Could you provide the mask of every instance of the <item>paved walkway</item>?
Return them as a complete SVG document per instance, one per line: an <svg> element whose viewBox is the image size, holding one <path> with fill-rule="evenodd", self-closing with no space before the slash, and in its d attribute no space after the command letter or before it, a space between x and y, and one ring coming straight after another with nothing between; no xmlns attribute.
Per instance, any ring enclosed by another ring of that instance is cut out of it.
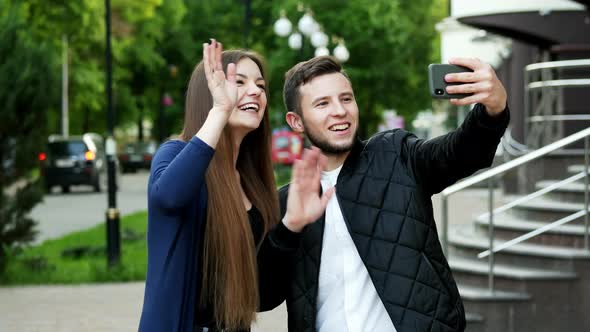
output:
<svg viewBox="0 0 590 332"><path fill-rule="evenodd" d="M125 332L137 330L143 297L144 283L130 283L69 286L52 286L12 287L0 288L0 332L77 332L81 331L104 332ZM284 305L271 312L259 314L258 323L254 326L253 331L262 332L286 332L286 311Z"/></svg>
<svg viewBox="0 0 590 332"><path fill-rule="evenodd" d="M77 286L41 286L6 288L0 287L0 332L57 332L84 331L101 332L136 331L143 298L144 283L123 283L118 284L83 285ZM486 207L485 190L476 189L454 195L450 202L450 220L452 224L468 224L476 214L482 212ZM260 332L285 332L287 319L285 305L273 310L272 312L259 314L259 322L254 326L253 331ZM440 199L436 195L433 200L436 220L440 220Z"/></svg>

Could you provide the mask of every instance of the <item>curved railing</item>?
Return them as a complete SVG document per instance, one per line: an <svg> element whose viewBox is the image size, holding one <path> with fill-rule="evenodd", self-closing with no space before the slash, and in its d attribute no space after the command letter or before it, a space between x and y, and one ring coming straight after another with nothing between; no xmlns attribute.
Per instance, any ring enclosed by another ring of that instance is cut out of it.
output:
<svg viewBox="0 0 590 332"><path fill-rule="evenodd" d="M442 191L442 237L441 241L444 253L448 256L448 201L450 196L469 187L487 180L489 193L488 199L489 239L489 249L479 254L479 258L488 257L489 266L488 279L490 291L494 290L494 254L500 251L576 219L584 216L584 244L586 249L590 251L589 242L589 176L590 168L589 153L590 127L536 150L529 152L522 156L493 168L465 179L449 187ZM584 171L549 187L530 194L499 208L493 209L495 181L506 172L533 161L580 140L584 140ZM495 234L494 229L494 216L558 188L564 185L584 178L584 209L566 217L507 242L500 246L494 247Z"/></svg>
<svg viewBox="0 0 590 332"><path fill-rule="evenodd" d="M590 59L577 59L575 60L567 60L544 62L527 65L524 69L524 122L523 126L525 145L533 149L539 147L563 137L562 132L565 123L572 121L590 121L590 114L563 114L563 89L586 87L590 87L590 78L561 78L564 72L570 72L575 69L590 70Z"/></svg>

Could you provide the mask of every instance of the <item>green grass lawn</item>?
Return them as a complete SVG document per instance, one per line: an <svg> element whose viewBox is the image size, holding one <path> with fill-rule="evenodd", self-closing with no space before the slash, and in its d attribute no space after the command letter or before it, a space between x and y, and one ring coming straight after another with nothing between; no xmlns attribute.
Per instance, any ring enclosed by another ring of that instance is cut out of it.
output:
<svg viewBox="0 0 590 332"><path fill-rule="evenodd" d="M28 247L13 256L8 261L4 275L0 275L0 284L6 285L27 284L70 284L115 281L125 281L144 280L147 266L146 239L147 217L146 211L122 217L121 222L122 239L121 244L121 264L117 267L108 269L105 252L106 244L106 227L104 223L90 229L69 234L60 238L46 241L40 245ZM88 249L86 253L77 258L61 255L65 250L83 248Z"/></svg>

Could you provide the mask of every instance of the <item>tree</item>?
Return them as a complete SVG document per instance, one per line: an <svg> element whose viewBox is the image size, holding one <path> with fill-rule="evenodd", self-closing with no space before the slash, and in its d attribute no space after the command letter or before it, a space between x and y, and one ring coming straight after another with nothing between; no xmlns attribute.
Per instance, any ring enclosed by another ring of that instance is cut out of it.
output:
<svg viewBox="0 0 590 332"><path fill-rule="evenodd" d="M309 43L301 53L288 48L286 39L274 35L272 27L282 9L286 10L290 20L295 24L302 14L296 10L301 0L286 0L279 2L251 0L251 13L247 30L245 1L228 0L206 1L172 0L112 0L114 80L116 127L127 127L145 116L158 124L160 111L164 112L166 134L178 132L182 125L184 97L190 74L201 57L201 44L214 37L223 41L225 48L238 48L247 46L266 57L269 71L270 113L275 126L285 125L282 86L285 72L297 62L314 56ZM312 12L328 34L343 37L352 56L344 66L352 78L361 112L361 136L366 137L375 130L383 109L394 108L409 120L419 111L430 107L431 100L427 90L427 65L438 60L438 52L434 52L438 38L434 26L448 6L448 0L308 0L303 2ZM70 60L70 131L75 134L87 131L104 132L106 128L104 80L104 1L88 0L71 1L55 0L22 0L26 20L31 23L31 29L48 41L51 48L61 51L61 35L68 35ZM58 107L49 111L48 121L51 133L58 131L60 111ZM175 103L170 107L162 108L161 99L164 93L170 94ZM169 69L171 65L177 67L177 77L171 77ZM330 50L336 44L331 41ZM4 0L10 3L18 0Z"/></svg>
<svg viewBox="0 0 590 332"><path fill-rule="evenodd" d="M323 25L324 31L330 35L344 38L351 57L344 65L353 83L360 112L361 122L360 135L365 138L375 131L377 125L381 118L381 111L386 108L393 108L410 120L418 111L431 107L431 100L427 87L427 65L432 62L432 49L433 41L437 36L434 26L438 19L432 15L433 0L404 1L400 0L359 0L351 1L329 0L306 1L306 4L312 11L316 20ZM286 39L274 36L274 42L267 44L275 46L266 53L272 66L273 82L272 91L281 91L282 74L298 60L294 51L286 49ZM286 0L274 6L271 24L278 19L280 10L285 9L290 20L295 25L303 13L297 12L298 0ZM275 92L272 103L273 107L281 106ZM305 50L305 58L313 57L313 49ZM332 41L330 49L336 45Z"/></svg>
<svg viewBox="0 0 590 332"><path fill-rule="evenodd" d="M133 23L134 30L125 46L119 65L129 71L129 75L122 83L128 88L133 100L134 112L127 112L126 116L131 115L134 120L125 122L138 122L140 134L142 131L140 122L144 118L150 118L157 123L156 130L163 130L162 136L166 136L173 131L174 121L164 121L166 126L158 126L162 121L161 116L166 119L177 117L174 113L181 106L184 93L182 86L186 81L178 80L175 74L179 72L178 67L184 67L189 60L187 49L191 49L192 41L188 32L181 25L186 12L186 8L182 0L168 0L154 7L153 15L128 20ZM170 94L175 103L172 107L162 108L161 99L164 93ZM157 136L161 136L158 131Z"/></svg>
<svg viewBox="0 0 590 332"><path fill-rule="evenodd" d="M69 74L69 118L71 134L79 134L89 129L97 131L102 131L106 128L105 111L106 102L104 84L105 80L104 67L104 13L103 2L94 0L67 1L55 0L28 0L24 1L8 0L10 2L23 3L23 15L30 24L29 31L47 42L49 47L60 53L62 52L62 36L66 36L68 40ZM60 123L61 115L59 103L57 107L49 110L47 116L47 127L49 133L59 133L61 127ZM59 74L60 69L56 68Z"/></svg>
<svg viewBox="0 0 590 332"><path fill-rule="evenodd" d="M26 0L23 7L26 20L31 22L31 30L49 42L52 48L61 52L62 48L61 40L63 35L68 37L69 69L69 107L70 133L75 134L91 131L102 133L106 131L105 52L105 15L104 1L88 0L71 1L53 0ZM128 0L112 0L113 83L115 109L117 125L135 121L137 110L136 100L131 83L134 69L125 65L132 61L129 56L141 55L141 59L152 59L153 50L136 43L137 26L143 22L157 16L155 9L162 4L163 0L148 0L144 1ZM60 113L57 108L49 112L49 132L59 132ZM129 52L132 48L136 52Z"/></svg>
<svg viewBox="0 0 590 332"><path fill-rule="evenodd" d="M35 234L35 222L29 216L29 212L42 198L42 189L35 171L38 167L37 157L46 139L45 125L47 109L57 104L58 94L55 73L59 72L56 62L56 55L51 47L35 36L28 28L23 16L23 7L19 5L11 5L0 10L0 56L3 60L0 64L0 100L2 104L0 111L0 182L0 272L2 271L8 252L16 246L32 241Z"/></svg>

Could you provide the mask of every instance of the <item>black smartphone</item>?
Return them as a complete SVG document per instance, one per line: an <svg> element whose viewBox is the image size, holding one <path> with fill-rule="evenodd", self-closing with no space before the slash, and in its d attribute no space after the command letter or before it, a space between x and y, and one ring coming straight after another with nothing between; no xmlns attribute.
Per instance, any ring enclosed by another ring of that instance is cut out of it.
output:
<svg viewBox="0 0 590 332"><path fill-rule="evenodd" d="M429 82L429 87L430 93L433 98L445 99L458 98L464 98L473 94L448 94L446 91L446 87L450 85L458 85L464 83L450 83L446 82L444 78L446 74L453 73L468 72L472 72L474 71L466 67L456 65L446 64L431 64L428 66Z"/></svg>

